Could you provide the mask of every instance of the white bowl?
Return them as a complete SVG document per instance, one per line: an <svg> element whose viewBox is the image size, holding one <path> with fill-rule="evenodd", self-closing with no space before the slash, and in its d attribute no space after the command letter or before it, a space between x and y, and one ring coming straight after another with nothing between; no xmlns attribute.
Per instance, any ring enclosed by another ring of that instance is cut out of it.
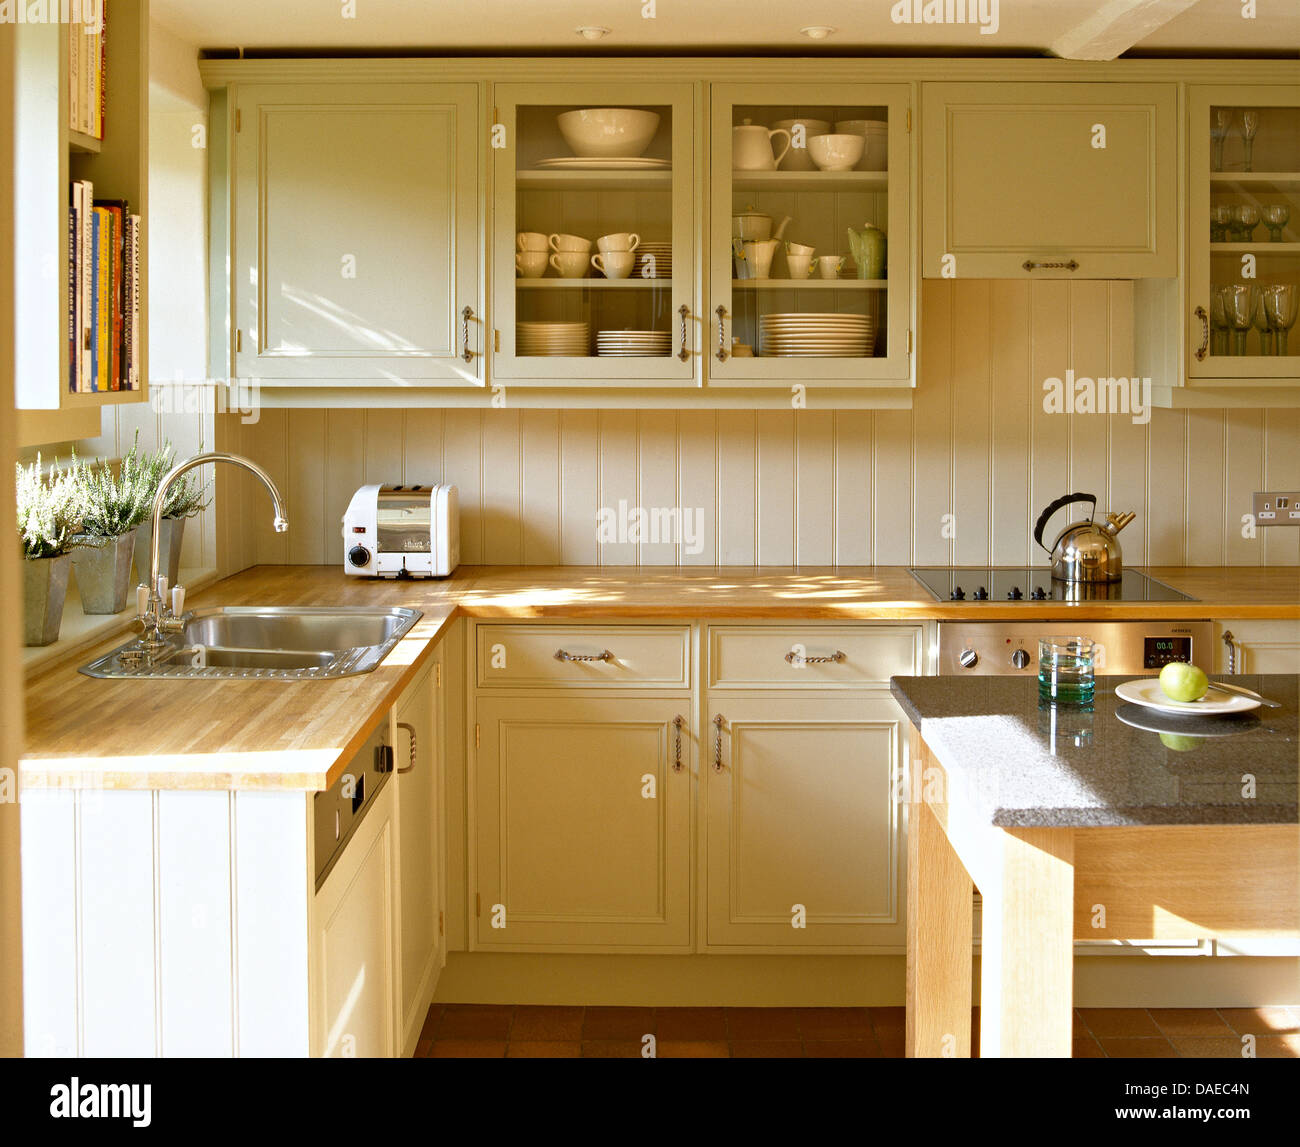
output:
<svg viewBox="0 0 1300 1147"><path fill-rule="evenodd" d="M803 117L793 119L776 120L772 126L790 131L798 124L803 124L805 128L804 147L796 147L792 144L779 164L779 169L784 171L797 170L813 171L815 167L807 148L807 140L814 136L826 134L831 131L831 125L827 121Z"/></svg>
<svg viewBox="0 0 1300 1147"><path fill-rule="evenodd" d="M576 156L587 158L636 158L642 155L654 137L660 121L659 113L631 108L594 108L569 111L556 117L561 134Z"/></svg>
<svg viewBox="0 0 1300 1147"><path fill-rule="evenodd" d="M881 120L848 120L835 122L836 132L851 134L862 134L866 142L863 156L856 165L856 170L883 171L887 169L888 140L888 122Z"/></svg>
<svg viewBox="0 0 1300 1147"><path fill-rule="evenodd" d="M809 154L819 169L823 171L850 171L862 157L865 146L865 136L833 133L809 138L808 143Z"/></svg>

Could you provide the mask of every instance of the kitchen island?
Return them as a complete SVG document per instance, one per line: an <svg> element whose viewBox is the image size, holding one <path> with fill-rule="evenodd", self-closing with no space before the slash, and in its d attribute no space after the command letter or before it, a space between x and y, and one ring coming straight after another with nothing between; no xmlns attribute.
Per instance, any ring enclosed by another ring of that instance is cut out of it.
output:
<svg viewBox="0 0 1300 1147"><path fill-rule="evenodd" d="M1115 678L1100 678L1092 712L1040 704L1034 678L892 678L891 690L912 723L912 771L908 788L907 1055L920 1057L970 1055L972 886L983 894L980 1045L983 1057L1071 1056L1073 940L1142 936L1157 939L1215 936L1300 937L1300 820L1296 675L1223 677L1282 703L1233 718L1162 717L1121 701L1114 695Z"/></svg>

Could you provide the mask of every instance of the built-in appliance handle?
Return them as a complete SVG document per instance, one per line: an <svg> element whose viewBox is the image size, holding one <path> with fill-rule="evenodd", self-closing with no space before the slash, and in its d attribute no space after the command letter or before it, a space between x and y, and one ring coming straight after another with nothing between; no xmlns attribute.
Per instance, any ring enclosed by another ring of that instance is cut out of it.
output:
<svg viewBox="0 0 1300 1147"><path fill-rule="evenodd" d="M417 760L417 735L415 727L411 724L406 722L397 722L397 729L406 731L409 737L409 764L396 770L400 774L408 773L414 770Z"/></svg>

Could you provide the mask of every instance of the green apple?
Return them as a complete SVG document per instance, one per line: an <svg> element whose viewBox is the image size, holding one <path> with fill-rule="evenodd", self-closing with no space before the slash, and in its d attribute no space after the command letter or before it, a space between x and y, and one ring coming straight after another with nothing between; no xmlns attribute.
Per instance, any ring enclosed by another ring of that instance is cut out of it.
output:
<svg viewBox="0 0 1300 1147"><path fill-rule="evenodd" d="M1191 751L1199 747L1200 738L1162 732L1159 736L1160 741L1168 748L1175 751Z"/></svg>
<svg viewBox="0 0 1300 1147"><path fill-rule="evenodd" d="M1207 675L1199 668L1186 662L1170 662L1163 667L1159 676L1159 682L1163 692L1172 700L1180 702L1193 702L1202 698L1207 692L1209 685Z"/></svg>

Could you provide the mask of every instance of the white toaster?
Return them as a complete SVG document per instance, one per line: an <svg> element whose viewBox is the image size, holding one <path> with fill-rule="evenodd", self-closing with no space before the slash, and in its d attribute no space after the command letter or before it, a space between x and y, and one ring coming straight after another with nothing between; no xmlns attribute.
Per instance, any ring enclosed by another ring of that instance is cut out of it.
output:
<svg viewBox="0 0 1300 1147"><path fill-rule="evenodd" d="M458 490L453 484L416 485L368 485L357 489L342 520L345 574L375 577L447 577L458 567L460 555Z"/></svg>

